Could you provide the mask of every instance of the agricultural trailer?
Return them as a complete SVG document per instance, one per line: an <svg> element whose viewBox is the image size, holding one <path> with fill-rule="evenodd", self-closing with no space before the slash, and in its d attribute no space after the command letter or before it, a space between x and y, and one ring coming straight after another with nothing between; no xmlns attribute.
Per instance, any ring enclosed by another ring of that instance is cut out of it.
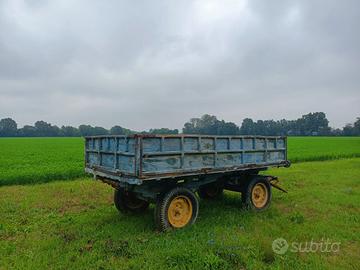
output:
<svg viewBox="0 0 360 270"><path fill-rule="evenodd" d="M152 135L137 134L126 136L93 136L85 137L85 171L93 175L95 179L101 180L115 188L114 197L114 203L117 209L122 212L141 212L147 209L150 203L155 203L155 223L158 230L163 231L181 228L194 223L197 218L199 209L199 202L198 195L202 199L212 199L221 196L224 189L239 192L243 203L248 209L255 211L263 211L269 207L272 196L271 186L284 191L278 184L277 177L258 173L272 167L289 167L290 163L287 159L287 138L280 136L225 136L191 135Z"/></svg>

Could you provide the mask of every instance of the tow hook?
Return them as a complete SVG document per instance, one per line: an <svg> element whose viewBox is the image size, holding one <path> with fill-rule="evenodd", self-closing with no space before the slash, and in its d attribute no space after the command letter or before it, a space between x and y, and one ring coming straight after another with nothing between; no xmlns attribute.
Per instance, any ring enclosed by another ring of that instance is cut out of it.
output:
<svg viewBox="0 0 360 270"><path fill-rule="evenodd" d="M268 176L268 180L272 187L273 187L285 193L289 193L287 191L280 186L279 185L280 182L277 177L272 176Z"/></svg>

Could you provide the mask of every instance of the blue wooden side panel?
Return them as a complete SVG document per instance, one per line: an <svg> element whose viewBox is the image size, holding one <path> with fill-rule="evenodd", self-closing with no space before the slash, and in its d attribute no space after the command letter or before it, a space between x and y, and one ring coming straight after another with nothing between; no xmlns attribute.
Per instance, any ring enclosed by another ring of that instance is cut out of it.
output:
<svg viewBox="0 0 360 270"><path fill-rule="evenodd" d="M158 137L145 137L141 140L143 145L142 174L171 173L203 169L223 169L250 164L264 164L281 162L286 160L285 138L247 137L219 137L211 136L207 137L201 136L168 137L164 136Z"/></svg>
<svg viewBox="0 0 360 270"><path fill-rule="evenodd" d="M286 160L286 137L235 136L202 136L190 135L168 136L164 135L144 136L138 136L113 136L91 137L86 138L85 146L86 148L86 166L91 167L99 167L111 171L118 172L139 177L149 175L170 173L174 174L200 170L204 169L209 170L223 170L253 165L268 164L276 164Z"/></svg>
<svg viewBox="0 0 360 270"><path fill-rule="evenodd" d="M103 137L99 138L95 137L90 138L86 138L86 162L87 166L91 167L96 166L105 168L112 171L119 171L124 172L128 174L135 174L135 138L119 137Z"/></svg>

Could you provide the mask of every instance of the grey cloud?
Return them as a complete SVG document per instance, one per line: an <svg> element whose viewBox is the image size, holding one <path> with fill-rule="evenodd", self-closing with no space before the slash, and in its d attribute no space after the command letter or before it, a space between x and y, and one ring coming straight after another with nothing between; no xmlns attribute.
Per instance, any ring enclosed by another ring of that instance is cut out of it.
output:
<svg viewBox="0 0 360 270"><path fill-rule="evenodd" d="M180 128L187 119L209 113L239 124L246 117L267 119L296 118L309 111L325 111L333 126L340 127L360 115L359 75L360 65L359 44L360 38L356 30L359 24L360 4L356 1L253 1L181 1L177 2L161 1L23 1L11 0L0 2L0 115L13 117L22 125L42 119L58 125L89 123L108 127L118 124L135 129L162 127Z"/></svg>

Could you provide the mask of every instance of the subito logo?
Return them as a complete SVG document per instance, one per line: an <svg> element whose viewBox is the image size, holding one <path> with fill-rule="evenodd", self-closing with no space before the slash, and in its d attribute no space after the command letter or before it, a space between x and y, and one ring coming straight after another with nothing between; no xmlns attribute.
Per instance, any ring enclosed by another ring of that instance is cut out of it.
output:
<svg viewBox="0 0 360 270"><path fill-rule="evenodd" d="M276 238L272 243L272 248L275 253L280 255L285 254L289 247L289 245L285 239L281 238Z"/></svg>

